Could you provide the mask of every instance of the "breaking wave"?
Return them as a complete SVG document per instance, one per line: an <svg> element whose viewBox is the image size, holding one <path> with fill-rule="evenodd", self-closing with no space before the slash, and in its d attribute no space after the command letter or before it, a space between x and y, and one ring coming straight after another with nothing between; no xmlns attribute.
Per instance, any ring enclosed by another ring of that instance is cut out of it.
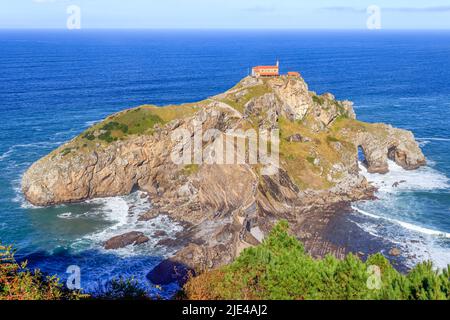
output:
<svg viewBox="0 0 450 320"><path fill-rule="evenodd" d="M370 234L387 240L402 248L402 252L408 257L408 265L412 266L420 261L431 260L440 268L450 263L450 233L443 221L447 220L444 215L441 221L428 211L430 206L422 204L428 196L431 203L448 198L449 180L445 175L430 167L425 167L412 171L405 170L393 162L389 161L389 173L384 175L368 173L364 165L360 164L361 173L378 189L376 196L379 200L355 202L352 206L355 214L366 217L364 221L356 224ZM436 209L441 212L445 211L445 207Z"/></svg>
<svg viewBox="0 0 450 320"><path fill-rule="evenodd" d="M406 229L417 232L427 235L431 235L450 239L450 233L445 232L443 231L435 230L423 227L409 223L398 220L377 215L366 211L361 209L356 206L352 206L352 208L361 214L362 214L371 218L376 219L383 219L390 222L394 223ZM377 234L371 233L375 235Z"/></svg>

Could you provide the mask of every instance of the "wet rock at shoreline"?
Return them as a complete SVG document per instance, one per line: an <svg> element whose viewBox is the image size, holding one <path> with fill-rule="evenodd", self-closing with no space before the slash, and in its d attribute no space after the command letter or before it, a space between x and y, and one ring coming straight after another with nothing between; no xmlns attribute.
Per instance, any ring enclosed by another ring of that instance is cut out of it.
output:
<svg viewBox="0 0 450 320"><path fill-rule="evenodd" d="M398 181L393 184L392 187L395 188L399 187L400 184L405 183L407 182L404 180L400 180L402 181Z"/></svg>
<svg viewBox="0 0 450 320"><path fill-rule="evenodd" d="M401 254L401 250L397 248L393 248L389 251L389 255L393 256L395 257L400 255Z"/></svg>
<svg viewBox="0 0 450 320"><path fill-rule="evenodd" d="M153 235L155 237L165 237L167 236L167 232L163 230L156 230Z"/></svg>
<svg viewBox="0 0 450 320"><path fill-rule="evenodd" d="M167 285L171 283L176 282L181 286L187 281L190 275L195 275L194 271L184 264L171 259L168 259L163 261L154 268L147 274L147 278L155 285Z"/></svg>
<svg viewBox="0 0 450 320"><path fill-rule="evenodd" d="M116 236L108 240L104 243L104 248L108 250L112 250L116 249L123 248L130 245L137 245L145 243L149 241L149 238L145 236L142 232L133 231L117 236Z"/></svg>

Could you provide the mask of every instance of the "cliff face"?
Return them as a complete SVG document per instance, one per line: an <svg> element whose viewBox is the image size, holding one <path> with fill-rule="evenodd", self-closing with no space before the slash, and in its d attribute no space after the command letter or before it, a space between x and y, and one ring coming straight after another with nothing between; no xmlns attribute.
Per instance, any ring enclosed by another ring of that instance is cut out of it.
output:
<svg viewBox="0 0 450 320"><path fill-rule="evenodd" d="M163 213L188 225L179 243L180 252L171 260L198 269L212 268L230 262L243 248L259 243L277 220L286 218L297 232L311 212L328 210L339 203L372 197L373 189L359 173L357 162L359 146L363 151L369 171L383 173L388 171L387 160L391 159L406 169L414 169L425 164L425 158L410 132L382 124L368 124L356 120L351 101L338 101L330 94L319 95L309 91L304 79L284 77L261 79L247 77L227 92L193 104L163 107L145 106L121 112L111 116L32 165L23 176L22 187L27 200L36 205L50 205L93 198L128 194L136 187L149 193L154 207L140 218L146 220ZM180 152L180 141L173 138L173 133L183 129L193 135L209 132L210 136L202 138L201 146L206 152L229 130L280 130L279 162L276 174L266 175L258 163L212 164L175 164L172 155Z"/></svg>

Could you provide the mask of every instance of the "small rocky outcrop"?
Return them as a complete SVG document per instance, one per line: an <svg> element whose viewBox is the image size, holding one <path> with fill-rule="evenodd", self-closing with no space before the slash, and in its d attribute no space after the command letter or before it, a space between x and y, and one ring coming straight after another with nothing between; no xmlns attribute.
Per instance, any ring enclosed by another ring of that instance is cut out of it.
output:
<svg viewBox="0 0 450 320"><path fill-rule="evenodd" d="M388 159L393 161L406 170L414 170L426 164L426 160L423 154L415 140L413 135L410 131L394 128L391 126L383 124L375 124L367 128L367 124L362 131L360 127L352 128L346 132L347 138L362 149L365 158L365 162L369 173L379 173L383 174L389 172Z"/></svg>
<svg viewBox="0 0 450 320"><path fill-rule="evenodd" d="M289 142L310 142L311 140L310 138L302 136L301 134L297 133L292 135L285 139Z"/></svg>
<svg viewBox="0 0 450 320"><path fill-rule="evenodd" d="M22 189L27 201L42 206L81 201L92 198L125 195L136 189L145 191L152 205L151 209L137 218L141 221L152 219L161 214L167 215L186 227L179 238L170 241L179 251L148 275L156 284L184 278L188 270L203 271L229 263L244 249L260 242L279 219L288 220L295 235L312 234L310 222L323 214L340 210L353 200L372 199L375 190L358 171L358 147L363 150L369 172L387 173L388 158L409 171L427 163L411 132L382 124L371 124L357 121L350 101L339 101L331 94L318 95L310 91L302 78L283 77L260 79L248 77L226 92L197 103L167 107L143 106L112 115L35 163L25 173L22 180ZM270 163L276 170L270 174L264 171L266 165L235 161L232 165L216 163L215 147L224 141L223 148L235 145L226 140L229 131L240 132L242 137L248 129L265 132L276 129L280 132L279 163ZM104 247L110 249L149 241L143 234L135 232L110 239ZM202 161L185 164L172 160L194 145L200 145ZM324 255L331 250L328 245L319 251ZM178 135L179 132L189 132L188 138Z"/></svg>
<svg viewBox="0 0 450 320"><path fill-rule="evenodd" d="M149 241L149 238L145 236L142 232L133 231L117 236L116 236L108 240L104 243L104 248L108 250L112 250L126 247L130 245L139 245L145 243Z"/></svg>
<svg viewBox="0 0 450 320"><path fill-rule="evenodd" d="M400 255L401 254L401 250L397 248L393 248L389 251L389 255L396 257Z"/></svg>
<svg viewBox="0 0 450 320"><path fill-rule="evenodd" d="M190 276L195 276L195 272L184 264L173 259L168 259L163 261L154 268L147 274L147 278L155 285L167 285L171 283L176 282L181 286L185 284L189 277Z"/></svg>

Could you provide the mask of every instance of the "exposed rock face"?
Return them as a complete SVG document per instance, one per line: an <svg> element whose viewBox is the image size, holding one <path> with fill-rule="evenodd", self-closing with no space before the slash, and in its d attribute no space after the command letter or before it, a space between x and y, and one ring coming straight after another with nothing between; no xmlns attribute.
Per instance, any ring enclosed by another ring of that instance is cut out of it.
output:
<svg viewBox="0 0 450 320"><path fill-rule="evenodd" d="M282 104L282 108L284 112L287 117L293 120L301 120L305 116L309 109L312 105L312 99L309 93L308 87L305 81L300 78L296 79L288 78L284 78L280 77L273 80L269 84L273 89L275 93L279 98Z"/></svg>
<svg viewBox="0 0 450 320"><path fill-rule="evenodd" d="M394 256L399 256L401 253L400 249L396 248L392 248L389 252L389 255Z"/></svg>
<svg viewBox="0 0 450 320"><path fill-rule="evenodd" d="M123 248L130 245L137 245L145 243L149 241L149 238L147 237L141 232L140 232L133 231L128 233L117 236L114 237L106 241L104 245L104 248L108 250L115 249Z"/></svg>
<svg viewBox="0 0 450 320"><path fill-rule="evenodd" d="M170 107L160 108L145 106L113 115L32 165L23 176L22 186L26 199L37 206L80 201L91 198L129 194L135 187L146 191L152 203L152 209L138 218L145 221L163 213L188 226L177 241L180 250L148 276L159 283L185 278L187 270L203 271L229 263L244 249L260 242L278 220L287 219L295 232L300 233L308 218L355 200L372 198L374 189L359 172L357 162L359 145L364 151L369 171L384 173L388 171L387 160L391 159L406 169L414 169L425 164L425 159L411 132L380 124L369 124L356 121L351 102L336 100L330 93L319 96L309 90L303 79L283 77L264 79L247 77L229 91L201 102L180 108ZM276 173L269 175L261 171L263 165L244 162L221 164L213 161L216 155L210 150L224 139L228 130L246 130L250 128L257 130L280 129L280 160ZM201 146L203 158L201 163L177 164L172 158L197 143ZM111 239L105 247L111 248L146 241L142 234L133 233ZM186 140L171 136L180 130L186 131L194 138ZM182 273L173 272L173 266L182 266ZM201 140L194 140L198 133Z"/></svg>
<svg viewBox="0 0 450 320"><path fill-rule="evenodd" d="M177 261L172 259L167 259L159 264L152 270L148 273L147 277L153 284L158 285L167 285L171 283L176 282L181 286L187 281L190 274L194 277L195 273L183 263Z"/></svg>
<svg viewBox="0 0 450 320"><path fill-rule="evenodd" d="M406 170L411 170L416 169L426 164L426 160L418 145L415 141L413 134L409 131L399 129L383 124L374 125L375 131L359 132L352 132L347 138L362 149L365 157L368 172L373 173L386 173L389 171L387 159L389 159L395 162ZM379 135L381 131L383 134Z"/></svg>
<svg viewBox="0 0 450 320"><path fill-rule="evenodd" d="M25 174L22 181L22 187L27 198L30 202L40 205L48 205L67 202L75 202L90 198L129 194L135 185L145 177L146 164L152 164L152 153L157 147L153 137L139 137L130 141L113 143L105 148L100 148L88 153L79 153L65 157L59 154L52 157L48 156L33 164Z"/></svg>
<svg viewBox="0 0 450 320"><path fill-rule="evenodd" d="M305 139L301 134L297 133L292 135L287 138L287 141L292 142L300 142L311 141L307 138Z"/></svg>

